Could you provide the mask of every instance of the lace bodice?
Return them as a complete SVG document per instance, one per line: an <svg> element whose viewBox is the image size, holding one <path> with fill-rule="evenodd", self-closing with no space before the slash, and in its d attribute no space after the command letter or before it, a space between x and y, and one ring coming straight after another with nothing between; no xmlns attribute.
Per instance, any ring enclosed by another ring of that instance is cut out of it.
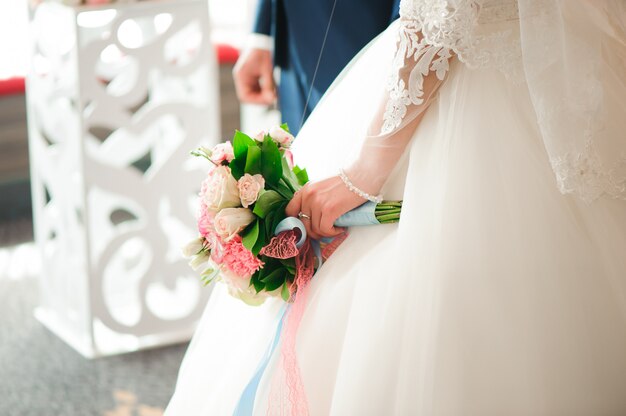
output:
<svg viewBox="0 0 626 416"><path fill-rule="evenodd" d="M401 0L400 13L402 20L421 32L426 43L450 49L457 55L460 61L472 68L494 67L509 75L519 75L521 66L521 54L519 30L519 16L517 0Z"/></svg>

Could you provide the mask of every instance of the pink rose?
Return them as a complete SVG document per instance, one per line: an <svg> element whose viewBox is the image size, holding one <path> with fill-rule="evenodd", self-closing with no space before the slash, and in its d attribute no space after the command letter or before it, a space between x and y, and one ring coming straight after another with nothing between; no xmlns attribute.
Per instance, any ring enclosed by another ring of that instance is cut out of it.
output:
<svg viewBox="0 0 626 416"><path fill-rule="evenodd" d="M205 205L207 210L214 211L218 211L224 208L230 208L239 207L241 204L237 182L232 175L230 169L226 166L218 166L210 172L208 176L203 183L200 195L202 203Z"/></svg>
<svg viewBox="0 0 626 416"><path fill-rule="evenodd" d="M242 206L245 208L257 201L260 191L264 190L265 181L262 175L258 174L252 175L246 173L239 179L238 184L239 194L241 201Z"/></svg>
<svg viewBox="0 0 626 416"><path fill-rule="evenodd" d="M224 208L214 217L214 224L215 232L226 241L230 240L252 222L256 218L252 211L246 208Z"/></svg>
<svg viewBox="0 0 626 416"><path fill-rule="evenodd" d="M212 149L211 154L211 158L210 156L211 161L218 165L225 161L229 164L234 158L234 153L232 145L230 142L225 142L217 145Z"/></svg>
<svg viewBox="0 0 626 416"><path fill-rule="evenodd" d="M286 149L284 149L284 153L283 154L285 158L290 169L293 169L295 165L294 163L293 154L290 150Z"/></svg>
<svg viewBox="0 0 626 416"><path fill-rule="evenodd" d="M294 140L294 136L289 133L283 129L279 126L274 126L269 130L269 134L274 141L282 147L288 148Z"/></svg>
<svg viewBox="0 0 626 416"><path fill-rule="evenodd" d="M263 130L260 130L254 137L254 139L261 142L263 141L267 132Z"/></svg>

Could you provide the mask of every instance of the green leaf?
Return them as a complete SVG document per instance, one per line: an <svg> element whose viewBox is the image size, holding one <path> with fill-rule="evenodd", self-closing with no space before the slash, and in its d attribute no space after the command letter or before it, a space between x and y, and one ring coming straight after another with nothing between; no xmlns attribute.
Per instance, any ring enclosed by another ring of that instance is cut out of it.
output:
<svg viewBox="0 0 626 416"><path fill-rule="evenodd" d="M253 175L261 173L261 149L255 145L248 147L244 172Z"/></svg>
<svg viewBox="0 0 626 416"><path fill-rule="evenodd" d="M276 206L274 210L275 213L272 218L271 231L272 235L273 235L276 228L281 221L287 216L285 212L285 207L287 206L288 202L286 201Z"/></svg>
<svg viewBox="0 0 626 416"><path fill-rule="evenodd" d="M259 231L258 239L251 250L254 256L258 256L259 253L264 246L267 245L267 240L266 236L264 232L265 228L265 225L263 220L259 219L258 221Z"/></svg>
<svg viewBox="0 0 626 416"><path fill-rule="evenodd" d="M231 173L236 180L238 180L243 176L245 172L246 160L246 155L247 151L245 152L243 156L233 159L233 161L229 164L230 170L231 168Z"/></svg>
<svg viewBox="0 0 626 416"><path fill-rule="evenodd" d="M264 271L260 275L260 281L266 283L271 280L272 280L277 277L279 273L280 273L285 271L279 267L277 268L272 268L264 267Z"/></svg>
<svg viewBox="0 0 626 416"><path fill-rule="evenodd" d="M269 212L266 216L264 220L265 229L265 233L268 240L272 237L274 236L272 227L273 219L274 215L276 215L276 210L274 210Z"/></svg>
<svg viewBox="0 0 626 416"><path fill-rule="evenodd" d="M256 292L258 293L265 288L265 284L264 283L260 281L260 273L262 270L261 268L261 271L258 271L252 275L250 283L254 287Z"/></svg>
<svg viewBox="0 0 626 416"><path fill-rule="evenodd" d="M284 281L281 291L281 295L282 299L286 302L288 302L290 298L290 294L289 287L287 280Z"/></svg>
<svg viewBox="0 0 626 416"><path fill-rule="evenodd" d="M288 123L282 123L280 126L282 129L289 133L290 133L289 126L288 128Z"/></svg>
<svg viewBox="0 0 626 416"><path fill-rule="evenodd" d="M309 181L308 173L307 173L306 169L302 169L295 165L293 171L297 178L300 185L303 186Z"/></svg>
<svg viewBox="0 0 626 416"><path fill-rule="evenodd" d="M283 183L283 181L279 181L277 184L273 185L268 185L268 189L269 188L277 192L285 199L290 200L294 197L294 193L288 186Z"/></svg>
<svg viewBox="0 0 626 416"><path fill-rule="evenodd" d="M281 263L286 269L290 274L295 275L296 271L295 260L295 256L294 258L282 259L280 261Z"/></svg>
<svg viewBox="0 0 626 416"><path fill-rule="evenodd" d="M254 214L261 218L265 218L270 212L274 210L276 205L280 203L285 201L285 198L275 191L271 190L267 190L261 194L255 204L253 211Z"/></svg>
<svg viewBox="0 0 626 416"><path fill-rule="evenodd" d="M233 138L233 149L235 158L238 158L244 156L248 148L253 146L256 147L257 143L251 138L247 135L237 130Z"/></svg>
<svg viewBox="0 0 626 416"><path fill-rule="evenodd" d="M257 219L250 225L244 231L242 235L242 243L246 249L252 251L256 243L259 236L259 220Z"/></svg>
<svg viewBox="0 0 626 416"><path fill-rule="evenodd" d="M278 288L285 283L285 275L286 271L282 268L277 268L279 269L274 270L263 278L262 277L262 281L265 285L265 290L269 292L274 290Z"/></svg>
<svg viewBox="0 0 626 416"><path fill-rule="evenodd" d="M272 140L266 137L261 146L261 168L262 174L268 184L273 185L277 185L281 178L282 174L282 166L281 161L282 157L276 143Z"/></svg>
<svg viewBox="0 0 626 416"><path fill-rule="evenodd" d="M260 269L259 280L263 281L265 277L275 270L281 267L281 264L278 259L277 259L263 255L264 256L260 256L261 261L263 261L264 265L262 269Z"/></svg>
<svg viewBox="0 0 626 416"><path fill-rule="evenodd" d="M282 157L282 172L283 180L293 194L299 187L299 181L297 177L294 172L290 168L286 159Z"/></svg>

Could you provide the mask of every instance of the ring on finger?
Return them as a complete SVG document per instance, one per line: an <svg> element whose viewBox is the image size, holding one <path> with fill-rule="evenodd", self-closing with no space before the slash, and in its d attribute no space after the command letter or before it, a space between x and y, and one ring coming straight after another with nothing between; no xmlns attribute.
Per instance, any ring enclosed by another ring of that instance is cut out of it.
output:
<svg viewBox="0 0 626 416"><path fill-rule="evenodd" d="M298 218L303 219L311 220L311 217L308 215L302 212L299 212L298 214Z"/></svg>

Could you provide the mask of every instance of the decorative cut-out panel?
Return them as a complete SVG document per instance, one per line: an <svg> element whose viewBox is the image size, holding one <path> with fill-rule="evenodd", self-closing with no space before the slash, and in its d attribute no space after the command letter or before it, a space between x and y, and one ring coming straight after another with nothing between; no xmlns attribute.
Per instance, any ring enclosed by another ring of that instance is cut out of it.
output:
<svg viewBox="0 0 626 416"><path fill-rule="evenodd" d="M29 128L36 241L41 251L44 272L41 277L41 303L36 313L39 320L87 357L125 352L189 339L211 290L201 286L180 253L180 247L195 235L194 199L203 176L202 162L190 160L189 151L201 144L212 146L220 140L217 65L210 41L207 2L203 0L156 0L94 7L71 7L45 2L30 10L32 68L27 81Z"/></svg>

